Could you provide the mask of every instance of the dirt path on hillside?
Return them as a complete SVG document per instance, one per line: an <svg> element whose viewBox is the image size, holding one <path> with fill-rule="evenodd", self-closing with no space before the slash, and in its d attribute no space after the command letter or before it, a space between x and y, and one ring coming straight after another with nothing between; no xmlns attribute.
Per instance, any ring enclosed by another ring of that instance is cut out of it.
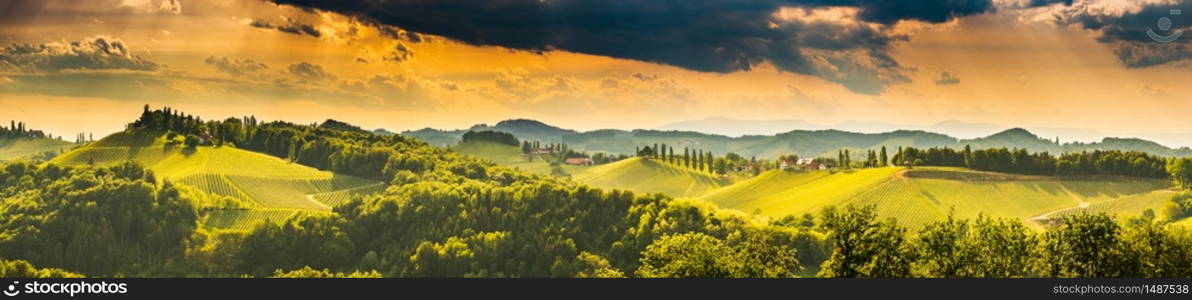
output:
<svg viewBox="0 0 1192 300"><path fill-rule="evenodd" d="M331 208L325 204L322 203L314 199L315 194L307 194L306 197L307 200L313 203L319 207L321 207L325 209L326 210L331 210Z"/></svg>
<svg viewBox="0 0 1192 300"><path fill-rule="evenodd" d="M1088 208L1090 204L1082 198L1061 184L1062 191L1075 200L1080 204L1075 207L1068 207L1055 210L1051 211L1045 213L1028 219L1030 221L1041 223L1049 219L1050 219L1051 215L1059 212L1071 209L1077 208L1084 209Z"/></svg>

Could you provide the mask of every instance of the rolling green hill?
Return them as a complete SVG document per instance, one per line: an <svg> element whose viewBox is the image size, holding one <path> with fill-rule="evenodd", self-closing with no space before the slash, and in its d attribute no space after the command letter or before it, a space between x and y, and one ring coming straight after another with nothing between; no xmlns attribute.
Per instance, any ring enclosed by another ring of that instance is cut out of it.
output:
<svg viewBox="0 0 1192 300"><path fill-rule="evenodd" d="M487 159L499 165L516 168L524 171L541 174L551 174L551 167L547 160L554 160L558 158L553 155L535 155L533 161L529 160L519 147L498 143L483 141L473 141L461 143L451 148L455 152ZM569 174L577 174L590 167L586 166L566 165L564 164L559 166Z"/></svg>
<svg viewBox="0 0 1192 300"><path fill-rule="evenodd" d="M727 182L710 175L643 158L630 158L612 163L591 167L577 174L573 177L576 181L597 187L615 189L622 189L642 193L662 193L676 197L698 197L711 190L727 185Z"/></svg>
<svg viewBox="0 0 1192 300"><path fill-rule="evenodd" d="M955 168L920 168L911 170L889 167L848 172L808 171L771 171L745 181L712 192L701 198L724 207L775 217L819 212L825 206L855 204L876 206L883 217L896 217L901 224L917 226L946 217L951 209L959 218L972 218L981 213L998 217L1011 217L1026 220L1039 220L1071 213L1084 209L1094 212L1101 211L1126 215L1138 215L1148 208L1157 211L1175 193L1166 189L1170 183L1163 180L1125 178L1067 178L1013 175L972 171Z"/></svg>
<svg viewBox="0 0 1192 300"><path fill-rule="evenodd" d="M10 160L30 156L48 151L57 152L69 150L77 144L56 139L42 138L0 138L0 161Z"/></svg>
<svg viewBox="0 0 1192 300"><path fill-rule="evenodd" d="M227 146L219 147L200 146L194 149L187 149L179 143L180 137L171 140L159 132L135 131L125 131L110 136L55 158L50 162L66 165L94 164L100 166L114 165L130 160L138 161L154 172L158 178L194 187L212 194L255 202L266 208L329 210L331 206L341 203L354 192L375 192L377 188L367 189L361 187L376 187L380 182L314 169L271 156Z"/></svg>

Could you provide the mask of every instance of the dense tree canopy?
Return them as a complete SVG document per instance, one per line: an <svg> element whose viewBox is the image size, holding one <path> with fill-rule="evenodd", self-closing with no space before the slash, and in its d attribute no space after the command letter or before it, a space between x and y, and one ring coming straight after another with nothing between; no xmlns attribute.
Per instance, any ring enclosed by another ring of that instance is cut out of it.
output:
<svg viewBox="0 0 1192 300"><path fill-rule="evenodd" d="M158 185L151 181L153 175L136 164L129 163L106 168L66 168L49 165L41 167L23 162L6 163L0 171L0 252L0 257L24 259L39 265L58 267L87 274L108 275L139 275L150 274L183 251L184 241L197 226L197 210L192 202L181 197L177 189L168 183Z"/></svg>
<svg viewBox="0 0 1192 300"><path fill-rule="evenodd" d="M468 131L462 135L462 142L484 141L491 142L513 146L519 146L519 140L511 134L503 132L493 131Z"/></svg>
<svg viewBox="0 0 1192 300"><path fill-rule="evenodd" d="M959 151L949 148L936 148L922 149L907 147L894 154L891 160L897 165L966 167L976 170L1035 175L1063 175L1067 176L1108 175L1160 178L1168 178L1167 160L1162 157L1134 151L1100 151L1067 153L1057 156L1044 152L1030 154L1024 149L993 148L989 149Z"/></svg>

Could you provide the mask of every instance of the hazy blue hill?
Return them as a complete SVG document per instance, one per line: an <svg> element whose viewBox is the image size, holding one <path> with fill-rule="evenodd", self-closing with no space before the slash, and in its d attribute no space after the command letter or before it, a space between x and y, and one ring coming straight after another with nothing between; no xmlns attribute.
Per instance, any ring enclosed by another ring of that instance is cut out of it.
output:
<svg viewBox="0 0 1192 300"><path fill-rule="evenodd" d="M1052 153L1063 152L1063 147L1052 140L1044 139L1022 128L1012 128L986 137L960 141L960 145L970 145L973 149L996 148L1025 148L1033 152L1047 151Z"/></svg>
<svg viewBox="0 0 1192 300"><path fill-rule="evenodd" d="M522 119L509 120L501 121L494 126L488 127L481 125L474 126L471 130L488 130L504 132L513 134L521 139L528 140L536 140L544 142L561 142L561 138L565 135L578 133L576 130L564 129L534 120Z"/></svg>
<svg viewBox="0 0 1192 300"><path fill-rule="evenodd" d="M1187 147L1172 149L1152 141L1135 138L1105 138L1099 143L1091 143L1087 144L1081 143L1065 144L1065 146L1073 151L1078 151L1082 150L1087 151L1113 149L1118 150L1139 151L1161 155L1182 157L1187 156L1192 156L1192 150Z"/></svg>
<svg viewBox="0 0 1192 300"><path fill-rule="evenodd" d="M942 147L963 148L966 144L975 149L996 148L1024 148L1032 152L1046 151L1053 153L1105 150L1139 151L1166 156L1192 156L1192 149L1185 148L1173 149L1151 141L1134 138L1106 138L1100 142L1090 143L1058 143L1054 140L1043 138L1023 128L1012 128L983 137L968 139L961 139L936 132L921 130L900 130L878 133L862 133L832 129L824 130L794 130L772 135L748 135L737 137L691 131L643 129L631 130L607 129L582 132L560 128L532 120L519 119L500 122L494 126L475 125L469 130L492 130L510 133L523 140L567 143L571 149L583 151L631 154L638 148L646 145L663 144L674 147L679 156L683 148L711 151L718 156L731 151L746 157L772 157L782 154L795 154L806 157L815 156L834 157L840 149L861 152L853 155L862 155L865 150L877 150L884 146L891 154L899 147ZM455 145L466 130L438 130L427 128L401 133L437 145Z"/></svg>
<svg viewBox="0 0 1192 300"><path fill-rule="evenodd" d="M448 130L442 130L427 128L411 131L403 131L402 135L413 137L433 145L443 146L456 144L460 142L462 135L468 131L495 131L513 134L521 140L536 141L548 143L557 143L562 141L562 137L566 135L577 134L576 130L565 129L543 123L535 120L520 119L502 121L493 126L482 124L474 125L468 129Z"/></svg>
<svg viewBox="0 0 1192 300"><path fill-rule="evenodd" d="M689 131L730 136L757 135L772 135L797 129L806 130L824 129L823 126L797 119L775 120L751 120L722 117L707 117L709 118L689 120L666 124L655 128L656 130L675 131Z"/></svg>

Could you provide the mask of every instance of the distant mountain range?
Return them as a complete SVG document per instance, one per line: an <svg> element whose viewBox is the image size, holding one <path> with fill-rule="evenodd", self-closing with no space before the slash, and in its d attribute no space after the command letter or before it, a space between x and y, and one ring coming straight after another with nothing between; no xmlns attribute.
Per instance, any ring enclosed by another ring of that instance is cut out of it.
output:
<svg viewBox="0 0 1192 300"><path fill-rule="evenodd" d="M547 143L562 142L577 150L629 154L639 147L661 143L672 146L711 151L718 155L731 152L745 156L770 157L782 154L796 154L802 156L834 156L839 149L848 149L854 152L879 149L884 146L892 153L899 147L948 147L961 148L968 144L976 149L1004 147L1009 148L1024 148L1035 153L1045 151L1053 153L1105 150L1141 151L1164 156L1192 156L1192 148L1171 148L1152 141L1135 138L1104 138L1096 142L1066 142L1040 136L1020 127L999 131L989 125L959 122L944 122L929 127L943 131L988 132L992 134L968 138L960 138L950 135L922 129L879 132L859 132L836 129L822 129L812 124L795 120L763 121L754 129L776 131L785 126L797 127L780 133L736 136L687 130L658 130L644 129L630 130L608 129L580 132L549 125L535 120L518 119L502 121L492 126L482 124L459 130L440 130L428 128L400 133L441 147L458 143L462 134L470 130L490 130L510 133L523 140L535 140ZM684 122L663 126L667 128L689 128L715 131L719 128L732 128L755 121L718 118ZM877 123L842 123L841 127L859 131L887 126Z"/></svg>
<svg viewBox="0 0 1192 300"><path fill-rule="evenodd" d="M747 135L774 135L795 130L819 130L832 129L862 133L878 133L890 131L894 129L919 130L944 134L963 139L970 139L988 136L1013 127L997 124L969 122L951 120L928 125L916 125L879 122L845 122L833 124L818 124L797 119L775 120L751 120L720 117L709 117L671 123L653 128L663 130L691 131L735 137ZM1165 145L1177 147L1192 146L1192 132L1180 133L1131 132L1127 133L1110 133L1094 130L1057 127L1024 127L1029 131L1040 136L1050 138L1060 137L1062 143L1075 142L1098 142L1107 137L1130 137L1146 139Z"/></svg>
<svg viewBox="0 0 1192 300"><path fill-rule="evenodd" d="M546 124L535 120L521 119L504 120L492 126L484 124L475 125L467 129L449 130L442 130L427 128L411 131L405 131L400 134L414 137L430 144L440 146L447 146L457 144L466 131L482 131L486 130L510 133L522 140L535 140L548 143L558 143L562 141L562 136L578 134L576 130L564 129Z"/></svg>

